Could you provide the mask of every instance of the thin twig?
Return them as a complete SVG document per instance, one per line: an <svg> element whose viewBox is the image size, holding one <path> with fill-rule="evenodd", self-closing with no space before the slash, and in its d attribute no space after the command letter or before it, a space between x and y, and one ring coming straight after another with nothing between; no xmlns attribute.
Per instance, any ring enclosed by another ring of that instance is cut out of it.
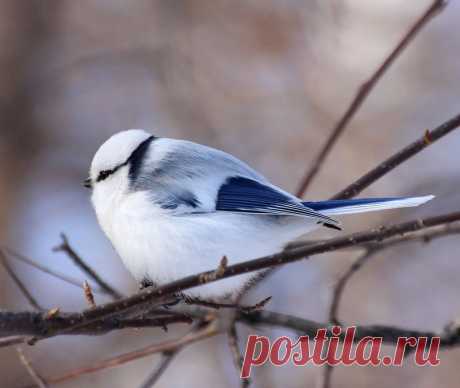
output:
<svg viewBox="0 0 460 388"><path fill-rule="evenodd" d="M447 225L436 230L420 233L415 233L412 235L398 237L379 244L370 244L365 247L365 250L339 278L334 287L332 294L331 303L328 315L328 319L331 324L340 324L340 320L338 318L338 310L344 290L351 277L363 267L375 254L399 244L411 242L420 242L427 243L435 239L449 236L455 234L460 234L460 225Z"/></svg>
<svg viewBox="0 0 460 388"><path fill-rule="evenodd" d="M7 347L13 345L17 345L25 342L26 341L26 337L17 335L18 336L9 336L1 338L0 339L0 348L5 347Z"/></svg>
<svg viewBox="0 0 460 388"><path fill-rule="evenodd" d="M235 322L232 322L227 332L227 338L230 351L232 355L234 364L237 371L237 375L240 379L241 384L241 388L248 388L251 384L251 379L241 379L240 376L241 369L243 365L243 358L240 351L238 343L239 342L238 335Z"/></svg>
<svg viewBox="0 0 460 388"><path fill-rule="evenodd" d="M35 309L39 311L44 310L37 301L32 294L27 288L26 286L17 275L13 269L9 264L3 251L0 248L0 262L10 277L12 279L31 306Z"/></svg>
<svg viewBox="0 0 460 388"><path fill-rule="evenodd" d="M180 348L169 351L165 351L162 353L162 357L160 361L155 368L139 388L149 388L153 387L163 374L180 350Z"/></svg>
<svg viewBox="0 0 460 388"><path fill-rule="evenodd" d="M82 289L82 281L71 277L64 274L61 274L45 266L41 265L21 254L15 251L10 248L3 246L1 249L8 253L9 257L13 258L19 261L31 266L36 269L53 277L63 281L67 283ZM99 289L93 291L99 293L103 293L105 292Z"/></svg>
<svg viewBox="0 0 460 388"><path fill-rule="evenodd" d="M460 114L459 114L431 131L426 131L424 135L417 140L402 149L387 159L365 174L360 178L332 197L331 199L346 199L351 198L357 195L376 181L403 163L454 130L458 129L460 125Z"/></svg>
<svg viewBox="0 0 460 388"><path fill-rule="evenodd" d="M352 264L343 275L340 276L334 287L332 294L331 302L328 315L328 322L332 325L342 325L338 317L338 311L345 287L353 275L361 269L375 254L399 244L408 242L421 241L426 243L438 238L460 233L460 225L453 226L449 224L436 230L431 230L427 232L417 233L407 236L397 237L379 244L369 244L364 251ZM323 371L321 383L321 388L329 388L331 383L332 375L334 367L328 363L323 366Z"/></svg>
<svg viewBox="0 0 460 388"><path fill-rule="evenodd" d="M123 296L97 274L97 272L86 263L76 252L70 245L68 240L65 234L61 232L62 243L58 246L53 249L53 251L61 251L67 254L74 264L78 267L99 285L102 290L103 290L115 300L121 299Z"/></svg>
<svg viewBox="0 0 460 388"><path fill-rule="evenodd" d="M310 168L305 175L297 191L297 196L302 197L315 177L332 148L338 139L368 96L385 73L407 46L430 20L441 11L445 8L446 1L442 0L434 0L430 6L417 20L406 33L396 46L374 72L371 77L360 86L353 100L336 125L327 140L325 144L312 163Z"/></svg>
<svg viewBox="0 0 460 388"><path fill-rule="evenodd" d="M89 366L77 369L60 376L46 379L47 382L55 384L87 374L93 373L105 369L114 367L142 358L158 353L169 352L193 343L219 334L219 328L215 321L208 324L202 329L198 331L193 330L193 331L178 339L173 340L151 345L141 349L126 353L97 362Z"/></svg>
<svg viewBox="0 0 460 388"><path fill-rule="evenodd" d="M35 384L38 388L47 388L48 386L44 379L38 374L33 367L30 362L26 357L21 348L17 348L18 357L33 380Z"/></svg>
<svg viewBox="0 0 460 388"><path fill-rule="evenodd" d="M283 251L279 253L243 262L229 266L225 269L219 279L225 278L276 266L280 266L300 260L310 256L374 242L378 242L407 233L454 222L460 220L460 212L455 212L433 217L425 218L378 228L367 231L330 239L310 245ZM80 315L81 319L76 323L67 327L56 330L50 330L45 336L33 338L31 342L69 332L117 314L148 305L154 306L163 304L174 295L184 290L204 284L202 279L216 271L208 271L182 278L154 289L148 289L122 300L99 305L95 308L84 310ZM211 278L210 282L218 281Z"/></svg>

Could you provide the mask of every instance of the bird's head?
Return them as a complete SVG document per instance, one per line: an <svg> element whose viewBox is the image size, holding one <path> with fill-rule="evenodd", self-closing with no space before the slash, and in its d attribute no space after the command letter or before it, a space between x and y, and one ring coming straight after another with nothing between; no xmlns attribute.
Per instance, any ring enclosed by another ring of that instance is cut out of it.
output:
<svg viewBox="0 0 460 388"><path fill-rule="evenodd" d="M126 179L128 174L134 174L140 167L140 165L148 149L150 143L155 137L149 133L140 129L132 129L120 132L112 136L101 145L94 156L90 167L89 176L84 182L85 187L96 189L101 186L113 185L123 177Z"/></svg>

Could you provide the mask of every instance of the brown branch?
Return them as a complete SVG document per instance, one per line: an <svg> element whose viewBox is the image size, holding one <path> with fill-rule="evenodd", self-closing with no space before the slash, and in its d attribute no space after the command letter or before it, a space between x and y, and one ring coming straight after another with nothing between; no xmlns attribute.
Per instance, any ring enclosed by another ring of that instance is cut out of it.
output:
<svg viewBox="0 0 460 388"><path fill-rule="evenodd" d="M453 222L460 220L460 212L456 212L438 216L416 220L374 229L327 240L313 244L288 250L272 255L239 263L226 267L219 279L210 279L209 282L263 269L282 265L300 260L310 256L369 243L382 241L399 235ZM184 290L204 284L202 280L216 271L208 271L185 277L154 289L149 289L118 301L108 303L81 312L78 322L67 327L51 330L40 338L33 338L32 343L40 339L54 336L72 331L94 323L101 319L125 312L148 305L152 307L166 303L171 296Z"/></svg>
<svg viewBox="0 0 460 388"><path fill-rule="evenodd" d="M36 312L14 312L0 311L0 336L7 336L18 335L14 340L22 341L24 337L18 337L25 335L45 336L51 333L57 334L63 331L69 334L99 335L115 330L132 327L164 327L162 325L182 322L185 323L191 323L192 319L189 315L170 310L153 309L148 313L139 318L131 319L107 318L100 320L88 325L83 316L79 313L59 313L48 317L48 315ZM369 248L388 247L405 242L418 241L427 241L451 235L460 233L460 225L455 224L453 225L447 225L440 228L434 228L427 231L400 237L394 237L374 245L364 245L365 248ZM312 247L322 244L322 242L317 242ZM199 319L201 315L192 314ZM73 326L73 331L69 331L68 328ZM7 341L11 338L7 337L2 340ZM255 313L250 311L249 315L253 315ZM296 249L302 249L301 246Z"/></svg>
<svg viewBox="0 0 460 388"><path fill-rule="evenodd" d="M3 251L0 248L0 262L9 276L14 282L31 306L35 309L39 311L43 310L43 309L26 286L17 275L13 269L9 264Z"/></svg>
<svg viewBox="0 0 460 388"><path fill-rule="evenodd" d="M27 371L32 378L35 384L38 388L48 388L48 386L44 379L37 373L29 361L26 357L21 348L17 348L17 350L18 356L21 362L24 366Z"/></svg>
<svg viewBox="0 0 460 388"><path fill-rule="evenodd" d="M346 199L351 198L357 195L377 180L391 171L435 142L459 127L460 125L460 115L457 115L431 131L426 131L424 135L409 145L405 147L365 174L353 183L335 195L330 199Z"/></svg>
<svg viewBox="0 0 460 388"><path fill-rule="evenodd" d="M343 293L346 286L351 277L357 272L376 254L384 250L403 243L414 242L420 242L427 243L439 238L450 236L456 234L460 234L460 225L451 225L449 224L436 230L432 230L421 233L416 233L412 235L398 237L379 244L370 244L365 247L365 252L357 258L344 274L340 276L333 290L331 303L328 315L328 319L331 324L340 324L340 320L338 318L338 310Z"/></svg>
<svg viewBox="0 0 460 388"><path fill-rule="evenodd" d="M19 336L9 336L1 338L0 339L0 348L5 347L11 346L12 345L17 345L26 342L26 338L25 336L21 336L17 335Z"/></svg>
<svg viewBox="0 0 460 388"><path fill-rule="evenodd" d="M436 230L432 230L407 236L398 237L379 244L369 244L364 251L353 263L342 276L340 276L333 290L328 316L328 322L332 325L341 325L340 321L338 317L338 311L345 287L353 275L361 269L375 254L399 244L404 243L417 241L427 243L435 239L451 235L460 233L460 225L451 225L449 224ZM325 364L323 368L322 383L322 388L330 388L332 375L334 367L329 364Z"/></svg>
<svg viewBox="0 0 460 388"><path fill-rule="evenodd" d="M176 348L176 349L168 351L164 351L162 354L162 358L156 367L142 384L139 388L149 388L153 387L160 378L171 363L180 350L180 348Z"/></svg>
<svg viewBox="0 0 460 388"><path fill-rule="evenodd" d="M52 378L48 378L45 380L49 383L57 384L83 375L93 373L105 369L114 367L142 358L158 353L170 352L196 342L219 334L219 328L216 321L213 321L205 326L204 328L198 331L193 330L181 338L156 344L150 345L141 349L126 353L97 362L93 363L89 366L77 369L60 376Z"/></svg>
<svg viewBox="0 0 460 388"><path fill-rule="evenodd" d="M11 338L8 336L22 336L27 335L40 336L44 336L51 332L59 331L82 322L82 318L80 313L60 313L50 316L46 313L34 312L20 312L0 311L0 337ZM151 316L128 319L113 318L103 319L89 325L83 326L68 334L82 335L100 335L105 334L113 330L118 330L128 328L157 327L163 328L169 324L182 323L192 324L192 319L186 315L177 313L173 315L166 314L155 316Z"/></svg>
<svg viewBox="0 0 460 388"><path fill-rule="evenodd" d="M230 326L227 332L227 336L228 344L230 351L232 355L234 364L237 371L237 374L240 379L240 383L241 388L248 388L251 384L251 379L241 379L240 376L240 372L243 365L243 358L240 351L238 343L239 342L238 335L235 322L233 321Z"/></svg>
<svg viewBox="0 0 460 388"><path fill-rule="evenodd" d="M263 309L269 302L272 298L271 296L267 297L253 305L246 306L238 303L227 303L217 302L210 300L205 300L195 297L185 296L184 300L187 305L192 305L211 308L217 310L223 308L228 308L235 309L244 313L248 313L259 310ZM211 280L209 279L206 281L208 282Z"/></svg>
<svg viewBox="0 0 460 388"><path fill-rule="evenodd" d="M447 3L443 0L434 0L428 9L422 14L401 39L396 46L374 72L371 77L360 86L353 100L336 125L323 147L315 158L310 168L304 177L297 191L297 196L302 197L318 172L329 153L338 139L355 115L363 103L385 73L407 46L421 30L432 18L443 10Z"/></svg>
<svg viewBox="0 0 460 388"><path fill-rule="evenodd" d="M361 326L356 326L356 331L354 341L357 342L368 336L373 337L382 337L383 343L388 344L396 344L399 337L426 337L431 340L434 337L440 337L440 342L441 348L445 349L456 346L460 346L460 327L457 325L451 325L446 327L443 332L422 331L383 325L365 325ZM256 325L282 327L292 330L301 335L307 335L313 338L319 329L327 328L326 338L333 336L328 323L314 321L286 314L282 314L266 310L249 314L239 314L237 319L251 325ZM342 327L342 332L339 339L344 340L345 327Z"/></svg>
<svg viewBox="0 0 460 388"><path fill-rule="evenodd" d="M102 290L116 300L121 299L123 296L97 274L97 272L86 263L76 252L70 245L67 238L65 234L61 233L62 243L58 246L52 249L55 251L61 251L67 254L74 264L78 267L92 279L96 282Z"/></svg>
<svg viewBox="0 0 460 388"><path fill-rule="evenodd" d="M53 277L63 281L79 288L83 288L82 281L71 277L64 274L61 274L45 266L41 265L21 254L7 247L1 247L4 251L8 253L9 257L13 258L30 266L36 269ZM98 289L93 292L103 293L104 292Z"/></svg>

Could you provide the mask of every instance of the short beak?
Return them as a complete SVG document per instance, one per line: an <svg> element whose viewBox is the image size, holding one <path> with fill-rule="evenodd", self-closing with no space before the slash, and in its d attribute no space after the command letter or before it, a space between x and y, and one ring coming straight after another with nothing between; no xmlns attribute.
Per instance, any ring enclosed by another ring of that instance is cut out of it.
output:
<svg viewBox="0 0 460 388"><path fill-rule="evenodd" d="M87 188L92 188L92 183L91 178L87 177L89 178L85 179L83 185Z"/></svg>

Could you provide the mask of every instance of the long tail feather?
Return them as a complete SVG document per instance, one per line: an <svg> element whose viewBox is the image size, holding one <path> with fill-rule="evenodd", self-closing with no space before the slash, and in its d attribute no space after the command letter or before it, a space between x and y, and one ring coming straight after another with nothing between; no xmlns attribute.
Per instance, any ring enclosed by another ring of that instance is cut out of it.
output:
<svg viewBox="0 0 460 388"><path fill-rule="evenodd" d="M320 212L325 215L335 215L352 214L389 209L409 207L415 207L425 203L434 198L433 194L428 196L414 197L400 197L378 198L369 198L345 200L336 200L313 202L302 202L305 206L316 211Z"/></svg>

